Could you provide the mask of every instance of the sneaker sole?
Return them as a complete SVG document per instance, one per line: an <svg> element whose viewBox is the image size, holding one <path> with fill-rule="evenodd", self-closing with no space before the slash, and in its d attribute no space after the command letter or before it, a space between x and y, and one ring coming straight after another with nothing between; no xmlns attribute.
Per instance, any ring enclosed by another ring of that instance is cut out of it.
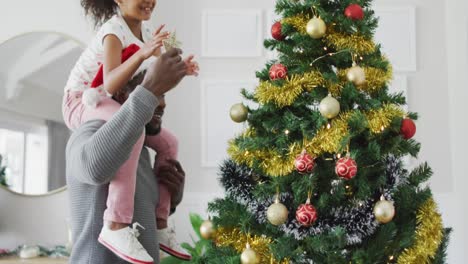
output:
<svg viewBox="0 0 468 264"><path fill-rule="evenodd" d="M107 248L119 257L133 264L154 264L154 262L152 261L150 262L138 260L128 256L120 252L115 248L109 244L100 237L99 236L98 240L101 244Z"/></svg>
<svg viewBox="0 0 468 264"><path fill-rule="evenodd" d="M193 258L189 255L183 254L173 250L170 248L162 244L160 244L160 249L166 253L181 260L189 261Z"/></svg>

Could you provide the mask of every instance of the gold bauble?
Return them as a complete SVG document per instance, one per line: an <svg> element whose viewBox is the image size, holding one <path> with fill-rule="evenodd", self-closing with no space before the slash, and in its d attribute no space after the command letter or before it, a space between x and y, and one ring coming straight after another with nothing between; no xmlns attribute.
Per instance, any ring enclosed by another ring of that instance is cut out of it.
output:
<svg viewBox="0 0 468 264"><path fill-rule="evenodd" d="M281 203L280 203L278 197L275 201L275 203L270 206L267 211L267 218L272 225L278 226L283 224L287 221L288 217L288 213L289 213L286 207Z"/></svg>
<svg viewBox="0 0 468 264"><path fill-rule="evenodd" d="M215 232L213 225L213 224L210 220L206 220L201 224L200 228L200 232L201 236L205 239L211 239L213 235Z"/></svg>
<svg viewBox="0 0 468 264"><path fill-rule="evenodd" d="M242 253L241 256L241 263L244 264L257 264L260 262L259 258L256 253L253 249L252 250L248 244L246 248Z"/></svg>
<svg viewBox="0 0 468 264"><path fill-rule="evenodd" d="M340 105L338 101L329 94L329 95L322 100L319 106L319 110L322 115L326 118L331 119L335 117L339 114L340 110Z"/></svg>
<svg viewBox="0 0 468 264"><path fill-rule="evenodd" d="M376 204L373 211L376 218L378 222L384 224L388 223L392 220L395 215L395 208L392 202L391 202L384 199L376 203Z"/></svg>
<svg viewBox="0 0 468 264"><path fill-rule="evenodd" d="M238 104L233 105L230 110L230 116L233 121L239 123L246 121L248 116L248 110L242 103L238 103Z"/></svg>
<svg viewBox="0 0 468 264"><path fill-rule="evenodd" d="M354 66L347 70L347 77L348 81L352 82L356 85L359 86L364 84L366 80L365 72L364 69L356 65L354 65Z"/></svg>
<svg viewBox="0 0 468 264"><path fill-rule="evenodd" d="M327 28L327 27L324 21L319 17L314 17L307 23L306 30L309 35L313 38L315 39L319 39L323 37L325 35Z"/></svg>

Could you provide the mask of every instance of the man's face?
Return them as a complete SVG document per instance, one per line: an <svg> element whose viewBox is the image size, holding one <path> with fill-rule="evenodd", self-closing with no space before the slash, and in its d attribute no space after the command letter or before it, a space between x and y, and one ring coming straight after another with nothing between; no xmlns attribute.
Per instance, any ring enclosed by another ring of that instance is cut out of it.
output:
<svg viewBox="0 0 468 264"><path fill-rule="evenodd" d="M157 135L161 131L162 123L162 118L164 114L165 107L166 107L165 97L164 95L158 98L159 102L159 104L156 108L154 112L152 120L146 125L146 134L152 136Z"/></svg>
<svg viewBox="0 0 468 264"><path fill-rule="evenodd" d="M162 119L166 105L165 98L164 94L160 97L158 97L159 104L154 111L152 120L146 125L146 135L157 135L161 131ZM141 73L129 82L126 87L119 92L113 96L113 99L122 105L123 105L130 95L130 94L136 87L136 86L142 82L145 73Z"/></svg>

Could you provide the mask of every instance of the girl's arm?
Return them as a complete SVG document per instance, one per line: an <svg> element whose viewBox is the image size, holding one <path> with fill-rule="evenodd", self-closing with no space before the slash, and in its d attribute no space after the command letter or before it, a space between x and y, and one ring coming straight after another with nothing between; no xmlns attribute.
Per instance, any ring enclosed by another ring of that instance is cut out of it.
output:
<svg viewBox="0 0 468 264"><path fill-rule="evenodd" d="M154 32L152 40L144 44L136 53L123 63L121 63L122 59L121 53L123 48L121 40L116 35L110 34L105 36L103 40L104 58L104 88L112 95L116 94L120 89L126 85L143 62L145 60L160 51L163 44L163 41L169 37L169 32L161 32L165 25L162 25Z"/></svg>
<svg viewBox="0 0 468 264"><path fill-rule="evenodd" d="M105 37L103 41L104 53L104 87L109 93L113 95L126 85L133 75L137 70L143 61L146 59L141 49L122 64L121 61L121 55L123 48L122 44L118 37L114 35L110 34Z"/></svg>

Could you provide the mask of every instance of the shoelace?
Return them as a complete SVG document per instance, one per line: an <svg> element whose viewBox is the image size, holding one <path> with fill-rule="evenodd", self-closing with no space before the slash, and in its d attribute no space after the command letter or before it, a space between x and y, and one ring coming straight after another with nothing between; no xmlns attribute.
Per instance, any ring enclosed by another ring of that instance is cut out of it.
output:
<svg viewBox="0 0 468 264"><path fill-rule="evenodd" d="M173 227L169 227L168 232L167 230L169 243L171 247L180 248L180 246L177 241L176 237L176 233L174 228Z"/></svg>
<svg viewBox="0 0 468 264"><path fill-rule="evenodd" d="M137 238L140 236L140 233L138 229L137 228L139 227L144 230L146 229L142 226L142 225L137 222L133 223L132 227L127 234L127 239L129 248L130 248L130 254L137 253L140 251L145 250L140 243Z"/></svg>

